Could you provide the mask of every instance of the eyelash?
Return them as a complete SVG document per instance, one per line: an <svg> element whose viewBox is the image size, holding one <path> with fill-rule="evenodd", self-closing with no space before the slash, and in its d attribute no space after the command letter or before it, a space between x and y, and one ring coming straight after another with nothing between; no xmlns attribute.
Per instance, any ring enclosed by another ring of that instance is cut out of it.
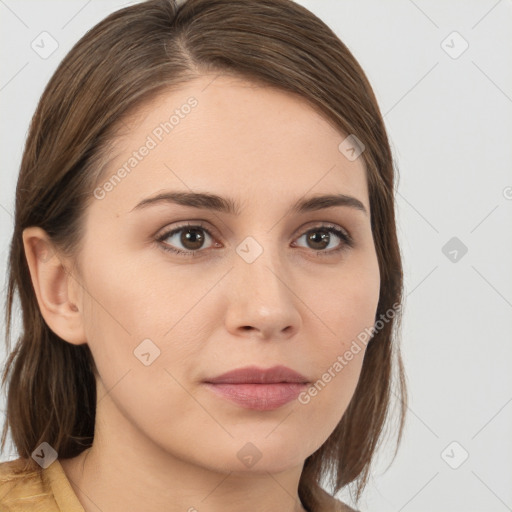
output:
<svg viewBox="0 0 512 512"><path fill-rule="evenodd" d="M334 225L330 224L324 224L312 228L303 233L299 238L310 233L317 231L325 231L332 233L339 237L342 242L338 248L327 251L322 250L314 251L320 256L331 256L353 247L353 240L351 236ZM162 250L187 257L191 256L193 257L204 249L199 249L195 251L177 249L162 241L167 238L188 228L198 229L204 231L214 240L214 237L207 228L199 224L185 224L172 229L157 237L156 240L161 243Z"/></svg>

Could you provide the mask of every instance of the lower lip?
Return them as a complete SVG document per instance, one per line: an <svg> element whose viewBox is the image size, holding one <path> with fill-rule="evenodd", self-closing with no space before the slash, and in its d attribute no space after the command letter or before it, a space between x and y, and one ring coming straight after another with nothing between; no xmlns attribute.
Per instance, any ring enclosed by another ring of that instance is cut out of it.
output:
<svg viewBox="0 0 512 512"><path fill-rule="evenodd" d="M233 402L243 408L263 411L276 409L296 399L301 392L307 388L307 384L297 383L250 384L222 384L204 383L208 388L219 395Z"/></svg>

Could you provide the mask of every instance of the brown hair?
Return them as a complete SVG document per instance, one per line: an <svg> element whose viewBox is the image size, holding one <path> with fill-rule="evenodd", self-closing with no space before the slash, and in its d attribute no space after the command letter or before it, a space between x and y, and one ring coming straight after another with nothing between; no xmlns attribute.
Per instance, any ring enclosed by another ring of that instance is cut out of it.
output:
<svg viewBox="0 0 512 512"><path fill-rule="evenodd" d="M10 250L6 317L8 357L1 384L8 382L7 409L1 447L3 451L8 428L20 457L27 458L24 470L38 470L30 455L41 442L47 441L63 459L76 456L93 443L96 402L95 365L88 345L71 345L50 330L40 313L23 248L22 233L27 226L38 226L46 231L61 254L78 257L83 236L83 215L91 201L112 141L123 119L156 96L206 73L229 73L302 96L330 122L343 134L355 134L365 147L362 157L366 168L371 212L371 224L382 281L376 320L401 304L403 280L401 257L396 232L394 206L394 165L384 123L373 91L358 62L330 28L308 10L290 0L189 0L177 4L175 0L150 0L115 11L86 33L64 58L45 89L32 120L23 155L16 193L15 224ZM407 399L405 376L398 343L399 310L369 342L357 387L345 414L326 442L306 459L299 484L299 498L308 510L319 511L324 478L336 491L354 482L358 501L367 482L370 466L390 415L393 384L397 385L398 406L397 450L401 440ZM12 351L9 343L14 294L18 290L23 318L22 333Z"/></svg>

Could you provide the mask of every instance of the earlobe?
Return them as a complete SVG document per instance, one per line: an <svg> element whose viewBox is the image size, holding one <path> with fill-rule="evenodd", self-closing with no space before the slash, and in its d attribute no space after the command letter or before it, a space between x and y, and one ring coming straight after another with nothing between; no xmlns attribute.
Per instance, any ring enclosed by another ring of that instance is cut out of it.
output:
<svg viewBox="0 0 512 512"><path fill-rule="evenodd" d="M56 251L47 233L40 227L33 226L25 229L22 234L25 254L30 273L33 286L41 313L45 321L52 331L64 340L77 345L86 343L81 305L76 297L74 285L76 280L71 280L71 276L63 259Z"/></svg>

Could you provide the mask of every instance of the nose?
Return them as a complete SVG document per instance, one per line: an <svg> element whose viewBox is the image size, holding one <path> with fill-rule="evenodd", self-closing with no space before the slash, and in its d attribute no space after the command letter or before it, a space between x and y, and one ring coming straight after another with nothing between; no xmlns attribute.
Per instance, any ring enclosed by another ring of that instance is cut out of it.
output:
<svg viewBox="0 0 512 512"><path fill-rule="evenodd" d="M297 333L300 329L301 317L298 307L302 302L294 290L294 284L290 273L277 249L272 251L268 248L264 248L262 253L252 262L236 253L234 255L234 267L230 273L228 309L226 313L226 326L229 332L236 336L245 336L268 340L287 339Z"/></svg>

